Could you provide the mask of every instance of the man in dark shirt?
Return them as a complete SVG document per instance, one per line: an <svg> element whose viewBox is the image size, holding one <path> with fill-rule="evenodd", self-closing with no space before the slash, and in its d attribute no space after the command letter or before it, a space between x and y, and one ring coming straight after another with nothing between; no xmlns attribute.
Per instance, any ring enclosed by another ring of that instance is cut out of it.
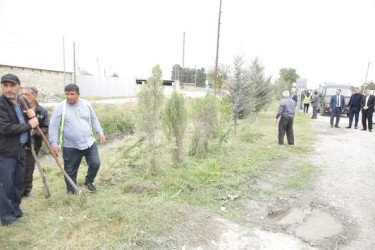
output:
<svg viewBox="0 0 375 250"><path fill-rule="evenodd" d="M290 145L294 145L294 141L293 122L295 114L295 101L291 99L289 99L289 91L284 91L283 94L283 100L281 100L279 107L278 112L276 115L276 124L277 122L279 117L281 116L280 123L279 121L278 135L279 145L283 145L284 141L285 133L287 134L287 138L289 146Z"/></svg>
<svg viewBox="0 0 375 250"><path fill-rule="evenodd" d="M0 97L0 217L2 225L7 225L20 223L18 218L23 216L23 212L20 208L21 200L21 191L24 179L25 165L25 148L31 144L28 136L30 129L38 127L38 121L33 110L29 109L26 113L27 117L24 115L22 106L19 99L20 81L17 76L11 74L7 74L1 77L1 88L3 93Z"/></svg>
<svg viewBox="0 0 375 250"><path fill-rule="evenodd" d="M357 86L354 90L354 94L352 94L350 100L348 104L349 110L349 124L346 128L350 129L351 128L354 116L355 116L355 123L354 128L357 129L358 127L359 115L361 108L361 102L363 95L358 91L360 91L358 87Z"/></svg>
<svg viewBox="0 0 375 250"><path fill-rule="evenodd" d="M22 96L29 102L30 108L34 110L37 118L40 125L41 130L44 134L48 133L49 120L48 115L48 111L44 107L40 106L36 100L38 97L38 90L33 87L22 87ZM32 190L33 184L33 174L35 167L35 160L32 154L31 149L27 148L26 151L26 169L24 183L22 190L22 196L27 197L29 196ZM31 142L34 146L34 149L37 155L38 155L42 145L42 139L41 135L39 135L37 131L33 130L32 135Z"/></svg>

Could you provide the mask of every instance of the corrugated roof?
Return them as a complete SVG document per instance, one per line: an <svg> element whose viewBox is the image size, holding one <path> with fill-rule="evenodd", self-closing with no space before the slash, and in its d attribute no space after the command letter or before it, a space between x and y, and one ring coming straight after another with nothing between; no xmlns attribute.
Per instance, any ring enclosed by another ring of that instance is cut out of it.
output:
<svg viewBox="0 0 375 250"><path fill-rule="evenodd" d="M0 67L6 67L19 68L24 69L39 70L54 72L58 72L63 73L64 71L54 70L48 69L34 68L30 67L18 66L12 65L0 64ZM67 73L74 73L70 71L69 71L65 71Z"/></svg>

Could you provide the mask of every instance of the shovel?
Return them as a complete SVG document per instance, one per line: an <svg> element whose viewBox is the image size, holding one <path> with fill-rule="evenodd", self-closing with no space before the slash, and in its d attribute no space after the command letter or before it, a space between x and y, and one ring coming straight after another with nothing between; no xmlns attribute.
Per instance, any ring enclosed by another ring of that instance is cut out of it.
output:
<svg viewBox="0 0 375 250"><path fill-rule="evenodd" d="M72 186L74 189L76 194L78 194L79 204L80 207L84 207L83 206L86 201L86 197L85 195L77 186L66 172L60 162L59 159L55 153L52 149L48 141L44 135L42 131L38 125L36 128L36 129L40 136L41 136L49 151L55 160L57 164L64 176ZM22 96L20 99L24 110L28 110L29 108Z"/></svg>

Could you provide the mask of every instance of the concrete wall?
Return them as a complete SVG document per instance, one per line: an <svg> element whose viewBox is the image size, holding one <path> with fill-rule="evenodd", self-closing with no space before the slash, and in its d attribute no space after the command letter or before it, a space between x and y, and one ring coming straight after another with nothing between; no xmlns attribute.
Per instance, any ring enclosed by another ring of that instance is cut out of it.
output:
<svg viewBox="0 0 375 250"><path fill-rule="evenodd" d="M84 96L107 97L124 97L135 96L137 92L136 80L135 78L113 77L101 77L89 75L77 75L77 85L79 86L81 95Z"/></svg>
<svg viewBox="0 0 375 250"><path fill-rule="evenodd" d="M21 86L33 86L37 88L42 89L48 92L55 94L64 94L64 73L61 71L57 71L40 69L36 69L23 67L3 65L0 65L0 76L10 73L18 76L21 82ZM66 72L65 75L67 84L72 82L72 72Z"/></svg>

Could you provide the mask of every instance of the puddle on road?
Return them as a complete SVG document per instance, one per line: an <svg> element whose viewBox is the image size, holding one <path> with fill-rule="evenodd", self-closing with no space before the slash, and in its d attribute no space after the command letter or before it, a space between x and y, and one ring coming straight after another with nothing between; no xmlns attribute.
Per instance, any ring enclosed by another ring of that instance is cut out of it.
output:
<svg viewBox="0 0 375 250"><path fill-rule="evenodd" d="M278 218L278 223L282 225L286 230L288 232L293 234L299 238L305 241L315 243L315 244L324 241L329 240L330 238L334 239L340 233L344 230L344 229L341 223L328 213L320 210L309 207L305 208L293 208Z"/></svg>

